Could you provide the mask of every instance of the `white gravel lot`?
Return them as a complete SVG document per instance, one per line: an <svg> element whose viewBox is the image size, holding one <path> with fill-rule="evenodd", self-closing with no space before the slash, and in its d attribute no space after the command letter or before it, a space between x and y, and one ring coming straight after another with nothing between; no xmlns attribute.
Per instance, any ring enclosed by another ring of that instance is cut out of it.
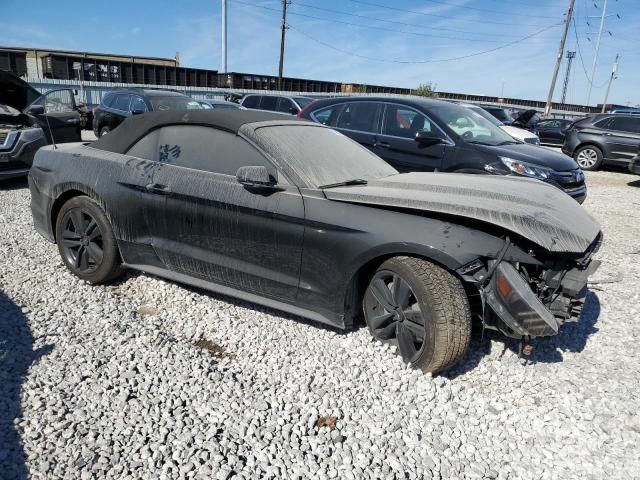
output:
<svg viewBox="0 0 640 480"><path fill-rule="evenodd" d="M28 190L23 182L0 183L0 478L228 479L233 478L376 478L623 479L640 478L640 213L640 178L617 172L588 174L589 196L585 206L602 224L606 241L598 256L604 263L594 280L581 322L564 326L559 336L539 343L528 365L522 365L514 352L516 345L496 335L475 336L465 361L450 373L434 378L406 368L392 350L372 341L364 327L345 334L277 312L136 273L109 287L93 287L80 281L64 269L55 246L40 238L31 225ZM336 417L335 428L315 426L319 417Z"/></svg>

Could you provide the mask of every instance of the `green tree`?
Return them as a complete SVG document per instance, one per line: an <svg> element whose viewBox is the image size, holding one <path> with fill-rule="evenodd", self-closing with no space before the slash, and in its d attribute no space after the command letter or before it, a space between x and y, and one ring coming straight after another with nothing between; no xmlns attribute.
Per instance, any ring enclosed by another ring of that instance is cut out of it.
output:
<svg viewBox="0 0 640 480"><path fill-rule="evenodd" d="M431 82L427 82L423 83L420 83L416 89L414 89L412 93L417 96L430 97L434 97L436 93L435 91L436 85Z"/></svg>

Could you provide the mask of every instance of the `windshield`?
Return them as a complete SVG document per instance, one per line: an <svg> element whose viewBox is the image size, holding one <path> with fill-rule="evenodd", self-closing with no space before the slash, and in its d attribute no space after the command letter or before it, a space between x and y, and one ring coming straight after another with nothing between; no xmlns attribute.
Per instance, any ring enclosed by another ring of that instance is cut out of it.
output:
<svg viewBox="0 0 640 480"><path fill-rule="evenodd" d="M154 111L177 110L184 110L203 109L202 105L198 102L189 97L176 95L174 96L149 96Z"/></svg>
<svg viewBox="0 0 640 480"><path fill-rule="evenodd" d="M440 121L444 123L464 141L470 143L489 145L493 146L510 143L518 143L514 139L498 126L488 120L482 115L473 109L455 105L443 105L430 108L430 110Z"/></svg>
<svg viewBox="0 0 640 480"><path fill-rule="evenodd" d="M309 187L313 188L357 179L372 180L397 174L398 172L383 160L356 142L336 131L320 126L300 124L301 125L285 125L261 127L246 133L264 150L269 154L284 173L297 175Z"/></svg>
<svg viewBox="0 0 640 480"><path fill-rule="evenodd" d="M488 121L493 124L499 127L499 126L503 126L505 124L503 122L499 120L481 107L469 107L472 111L480 115Z"/></svg>
<svg viewBox="0 0 640 480"><path fill-rule="evenodd" d="M293 97L294 99L301 108L303 108L307 105L313 101L313 99L305 97Z"/></svg>

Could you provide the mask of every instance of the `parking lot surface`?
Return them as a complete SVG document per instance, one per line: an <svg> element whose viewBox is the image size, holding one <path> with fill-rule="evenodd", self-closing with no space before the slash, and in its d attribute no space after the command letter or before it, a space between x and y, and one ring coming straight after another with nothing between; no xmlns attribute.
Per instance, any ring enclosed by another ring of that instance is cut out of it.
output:
<svg viewBox="0 0 640 480"><path fill-rule="evenodd" d="M587 174L589 194L584 206L602 225L605 241L597 257L604 263L590 283L590 292L580 323L564 325L559 336L538 342L527 366L517 357L517 344L476 330L467 358L453 370L435 378L407 368L391 349L373 341L365 327L343 333L275 311L135 273L106 288L83 284L63 267L56 246L46 242L32 229L28 190L24 181L0 183L0 478L141 478L387 478L613 479L640 478L640 368L638 342L640 335L640 178L614 171Z"/></svg>

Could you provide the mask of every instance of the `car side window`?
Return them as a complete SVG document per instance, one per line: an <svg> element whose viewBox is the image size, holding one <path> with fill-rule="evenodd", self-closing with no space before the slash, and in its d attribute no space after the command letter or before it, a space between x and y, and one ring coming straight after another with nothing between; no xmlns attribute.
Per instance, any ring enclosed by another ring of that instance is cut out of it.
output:
<svg viewBox="0 0 640 480"><path fill-rule="evenodd" d="M280 112L292 114L296 114L299 109L290 98L281 97L278 101L277 107L277 111Z"/></svg>
<svg viewBox="0 0 640 480"><path fill-rule="evenodd" d="M130 108L132 112L135 111L140 111L147 112L148 110L146 104L142 98L138 96L133 96L131 100L131 104Z"/></svg>
<svg viewBox="0 0 640 480"><path fill-rule="evenodd" d="M613 118L607 126L611 130L619 131L636 133L640 133L640 119L635 118L623 117L619 117L617 118Z"/></svg>
<svg viewBox="0 0 640 480"><path fill-rule="evenodd" d="M129 111L130 96L126 94L118 94L112 106L112 108L123 111Z"/></svg>
<svg viewBox="0 0 640 480"><path fill-rule="evenodd" d="M272 111L276 111L276 109L278 101L278 97L274 96L263 96L261 100L260 107L260 109L265 110Z"/></svg>
<svg viewBox="0 0 640 480"><path fill-rule="evenodd" d="M163 127L148 134L136 143L127 153L130 155L172 165L213 173L235 176L238 169L243 166L264 166L276 177L276 168L260 152L245 140L235 134L209 127L190 125L176 125Z"/></svg>
<svg viewBox="0 0 640 480"><path fill-rule="evenodd" d="M393 136L413 139L418 132L433 132L433 135L442 136L438 128L423 114L415 110L398 105L388 104L385 110L383 129L383 134Z"/></svg>
<svg viewBox="0 0 640 480"><path fill-rule="evenodd" d="M260 97L255 95L251 95L246 97L245 98L242 102L242 106L246 108L254 109L258 108L259 101Z"/></svg>
<svg viewBox="0 0 640 480"><path fill-rule="evenodd" d="M44 95L39 103L45 107L45 113L66 113L74 111L74 106L73 93L68 90L51 91Z"/></svg>
<svg viewBox="0 0 640 480"><path fill-rule="evenodd" d="M113 104L116 96L113 94L107 94L103 99L102 104L107 107L111 107Z"/></svg>
<svg viewBox="0 0 640 480"><path fill-rule="evenodd" d="M345 104L337 104L317 110L310 113L311 118L315 121L322 124L329 126L336 126L336 122L342 109Z"/></svg>
<svg viewBox="0 0 640 480"><path fill-rule="evenodd" d="M378 121L381 109L381 104L372 102L353 102L345 105L339 117L336 127L341 128L365 132L369 132L373 133L377 132Z"/></svg>

